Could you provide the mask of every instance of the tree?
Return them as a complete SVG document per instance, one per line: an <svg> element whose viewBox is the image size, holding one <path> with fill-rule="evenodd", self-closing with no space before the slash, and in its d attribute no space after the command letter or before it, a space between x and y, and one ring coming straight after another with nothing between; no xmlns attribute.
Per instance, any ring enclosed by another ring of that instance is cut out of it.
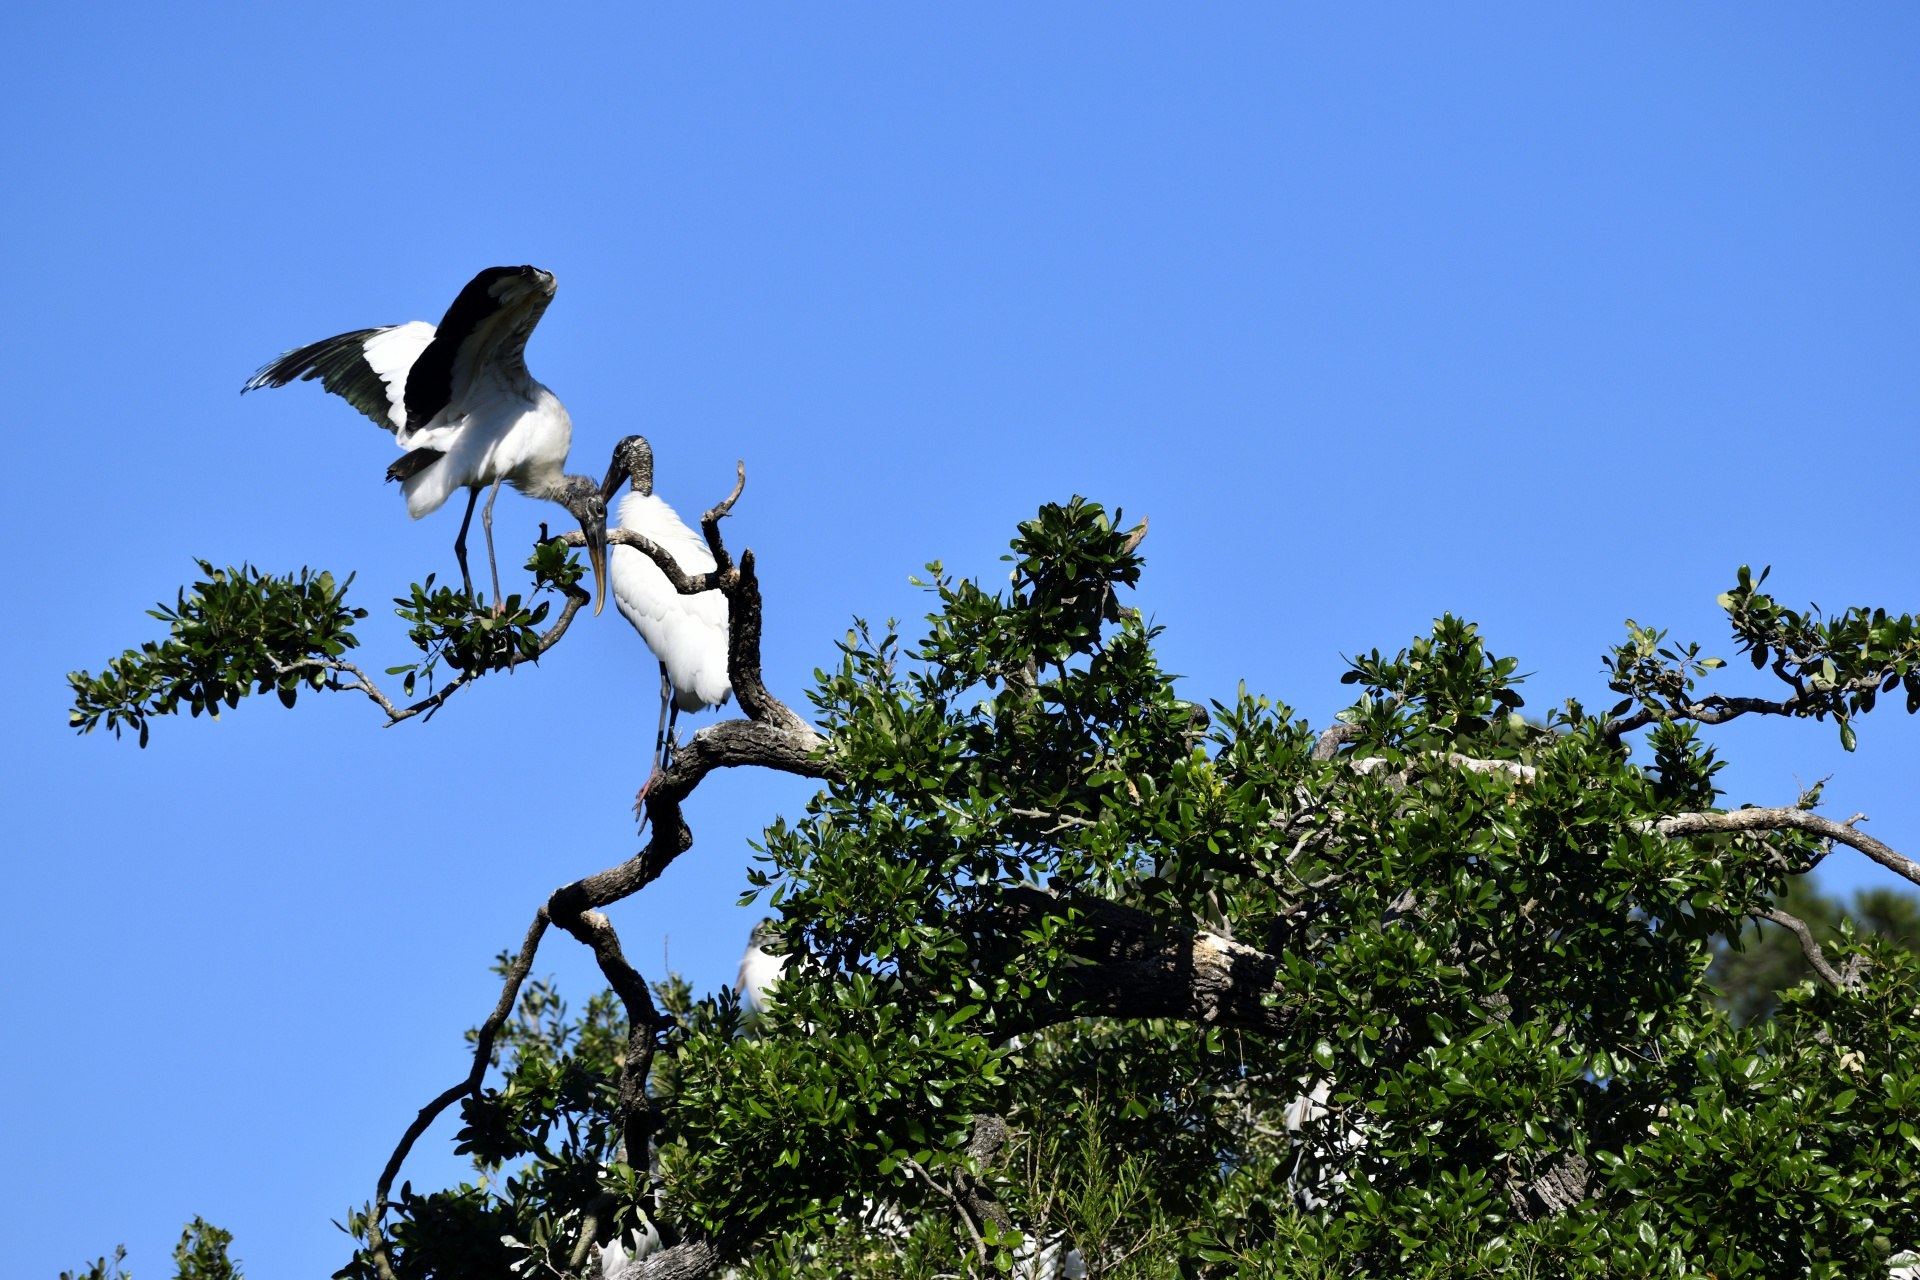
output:
<svg viewBox="0 0 1920 1280"><path fill-rule="evenodd" d="M1605 660L1619 703L1598 715L1569 699L1529 723L1513 658L1496 656L1473 624L1447 615L1399 651L1353 659L1354 704L1319 731L1245 689L1208 709L1180 699L1153 657L1156 631L1121 599L1140 580L1144 532L1085 500L1043 507L1013 539L1011 585L995 593L929 566L930 616L919 638L856 624L811 693L817 729L766 690L759 672L760 608L752 553L731 559L717 532L740 487L702 521L718 568L690 579L644 539L624 534L684 591L719 587L731 604L730 670L742 717L701 729L646 792L643 850L553 892L501 969L500 1003L476 1032L469 1074L422 1109L349 1226L359 1244L343 1278L487 1274L697 1276L734 1264L752 1276L1001 1273L1116 1276L1873 1276L1920 1239L1920 960L1870 934L1823 941L1781 905L1798 879L1845 846L1920 884L1914 861L1803 795L1767 807L1722 807L1710 727L1744 715L1832 721L1851 750L1859 718L1895 691L1920 710L1920 623L1870 608L1827 617L1784 608L1745 567L1722 599L1737 649L1779 684L1772 697L1703 691L1723 663L1635 623ZM405 706L346 659L355 611L330 575L213 572L161 614L170 636L74 678L76 727L147 730L157 715L233 706L251 693L358 692L395 720L425 715L478 678L557 643L583 599L578 567L557 538L537 548L528 570L567 601L545 633L543 605L495 620L429 582L400 603L423 657L406 670L408 696L441 659L457 676ZM641 977L604 909L643 889L692 844L687 802L711 769L744 764L820 779L804 818L770 825L746 894L774 908L787 967L764 1011ZM1710 999L1713 951L1762 918L1792 932L1817 980L1786 990L1773 1017L1742 1027ZM427 1194L393 1188L411 1145L435 1115L458 1103L476 1182ZM576 1016L530 972L550 926L589 946L610 988Z"/></svg>
<svg viewBox="0 0 1920 1280"><path fill-rule="evenodd" d="M184 1229L172 1255L175 1266L174 1280L243 1280L238 1264L229 1257L232 1234L196 1216ZM132 1280L132 1275L123 1269L126 1253L124 1246L117 1246L111 1260L104 1257L98 1259L79 1272L62 1272L59 1280Z"/></svg>

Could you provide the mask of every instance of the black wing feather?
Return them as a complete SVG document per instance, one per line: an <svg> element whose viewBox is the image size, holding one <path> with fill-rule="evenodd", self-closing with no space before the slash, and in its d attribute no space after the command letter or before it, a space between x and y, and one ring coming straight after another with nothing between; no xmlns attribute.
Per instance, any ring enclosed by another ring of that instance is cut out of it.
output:
<svg viewBox="0 0 1920 1280"><path fill-rule="evenodd" d="M295 380L320 379L326 391L340 396L377 424L390 431L395 430L387 385L366 360L367 341L395 326L350 331L288 352L256 373L242 388L242 393L264 387L282 387Z"/></svg>

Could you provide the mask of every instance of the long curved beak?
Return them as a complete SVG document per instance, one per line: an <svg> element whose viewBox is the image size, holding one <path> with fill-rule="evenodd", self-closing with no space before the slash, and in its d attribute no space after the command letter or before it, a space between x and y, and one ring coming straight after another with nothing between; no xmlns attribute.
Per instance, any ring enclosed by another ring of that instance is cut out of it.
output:
<svg viewBox="0 0 1920 1280"><path fill-rule="evenodd" d="M610 504L622 481L627 478L627 472L617 453L601 486L600 494L604 503Z"/></svg>
<svg viewBox="0 0 1920 1280"><path fill-rule="evenodd" d="M604 606L607 588L607 531L604 518L582 522L591 569L595 580L595 600L594 615L598 617Z"/></svg>

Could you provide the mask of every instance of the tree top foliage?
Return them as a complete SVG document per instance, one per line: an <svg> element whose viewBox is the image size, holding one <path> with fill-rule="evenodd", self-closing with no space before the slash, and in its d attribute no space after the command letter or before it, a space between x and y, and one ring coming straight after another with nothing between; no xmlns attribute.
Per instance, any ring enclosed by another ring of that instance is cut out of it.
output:
<svg viewBox="0 0 1920 1280"><path fill-rule="evenodd" d="M1847 847L1920 884L1920 867L1889 845L1817 812L1818 792L1726 808L1711 727L1745 714L1832 721L1853 750L1860 718L1897 689L1920 709L1920 635L1912 615L1786 609L1744 567L1722 601L1736 647L1770 683L1758 694L1711 691L1724 663L1635 622L1603 659L1618 702L1599 715L1566 698L1529 719L1516 657L1497 655L1473 623L1447 615L1405 646L1352 659L1353 704L1321 729L1246 689L1203 706L1179 697L1128 594L1141 580L1144 529L1077 497L1021 524L998 589L929 568L925 628L854 626L814 682L810 725L761 684L753 555L733 562L706 521L718 568L697 584L727 591L734 622L730 668L743 717L702 729L647 792L647 843L632 857L557 889L502 967L502 1003L476 1033L472 1068L404 1137L368 1205L352 1215L351 1280L467 1274L692 1276L735 1265L752 1275L1376 1276L1874 1276L1920 1236L1920 960L1881 937L1815 934L1781 904L1798 878ZM78 728L126 724L295 684L359 691L397 712L343 656L353 615L330 578L211 572L162 619L171 636L74 679ZM821 780L803 816L771 822L744 893L774 911L784 974L760 1008L643 977L623 956L607 907L642 889L691 846L695 788L713 767L759 764ZM1794 936L1815 977L1784 992L1774 1015L1742 1025L1714 1000L1707 967L1761 919ZM392 1183L430 1113L458 1104L475 1182L425 1194ZM576 1017L530 971L550 925L590 947L611 988ZM420 614L425 653L464 616L456 603ZM577 609L557 539L534 560ZM505 663L486 654L460 667L463 682Z"/></svg>

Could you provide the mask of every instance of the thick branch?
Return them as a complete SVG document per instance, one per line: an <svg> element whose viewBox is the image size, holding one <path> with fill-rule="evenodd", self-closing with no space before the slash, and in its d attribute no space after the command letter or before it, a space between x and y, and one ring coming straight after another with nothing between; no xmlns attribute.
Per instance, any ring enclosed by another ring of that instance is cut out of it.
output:
<svg viewBox="0 0 1920 1280"><path fill-rule="evenodd" d="M1799 830L1854 848L1915 885L1920 885L1920 865L1882 842L1857 830L1853 824L1862 818L1856 818L1844 823L1799 808L1787 807L1765 808L1754 807L1718 813L1696 812L1674 815L1651 823L1652 829L1664 836L1680 836L1706 833Z"/></svg>
<svg viewBox="0 0 1920 1280"><path fill-rule="evenodd" d="M650 1167L651 1138L658 1126L656 1109L645 1088L659 1034L665 1025L646 982L624 957L616 932L606 916L592 909L563 916L548 912L555 924L589 947L605 977L625 1008L629 1026L629 1042L621 1073L619 1095L627 1162L638 1170Z"/></svg>
<svg viewBox="0 0 1920 1280"><path fill-rule="evenodd" d="M742 551L735 582L728 590L730 614L729 639L729 675L735 696L742 710L754 721L768 723L796 737L817 737L810 726L769 692L762 681L761 664L761 637L762 611L752 550Z"/></svg>
<svg viewBox="0 0 1920 1280"><path fill-rule="evenodd" d="M694 1238L643 1258L632 1260L616 1271L604 1275L603 1280L702 1280L712 1274L722 1261L720 1252L714 1243L702 1238Z"/></svg>
<svg viewBox="0 0 1920 1280"><path fill-rule="evenodd" d="M809 778L827 778L832 770L820 751L825 742L810 729L795 733L753 721L734 719L703 728L677 751L668 769L654 778L646 794L645 805L651 836L647 845L626 862L558 889L548 905L555 917L609 905L635 893L653 881L693 842L684 818L681 804L707 774L719 768L756 766Z"/></svg>
<svg viewBox="0 0 1920 1280"><path fill-rule="evenodd" d="M1008 937L1047 918L1074 914L1087 928L1086 942L1075 951L1091 963L1063 971L1054 978L1055 1002L1034 1006L1034 1027L1081 1016L1158 1017L1271 1032L1285 1032L1293 1024L1293 1012L1264 1004L1281 964L1277 957L1210 932L1162 925L1144 911L1099 899L1066 899L1036 888L1015 887L1004 890L999 900Z"/></svg>
<svg viewBox="0 0 1920 1280"><path fill-rule="evenodd" d="M1311 759L1317 762L1325 762L1333 759L1341 746L1359 738L1363 731L1359 725L1348 723L1336 723L1321 732L1311 753Z"/></svg>

